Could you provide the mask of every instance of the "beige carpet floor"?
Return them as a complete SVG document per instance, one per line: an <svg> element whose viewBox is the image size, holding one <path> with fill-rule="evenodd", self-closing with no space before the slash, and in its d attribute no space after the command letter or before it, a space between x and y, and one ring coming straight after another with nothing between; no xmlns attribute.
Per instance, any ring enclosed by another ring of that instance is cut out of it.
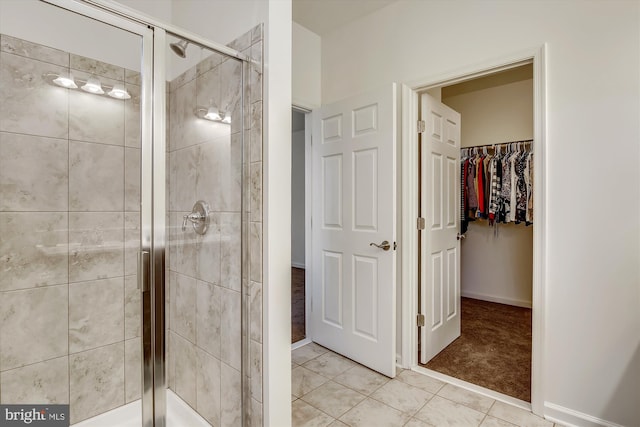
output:
<svg viewBox="0 0 640 427"><path fill-rule="evenodd" d="M425 365L429 369L530 402L531 356L531 309L530 309L466 298L462 298L461 336Z"/></svg>
<svg viewBox="0 0 640 427"><path fill-rule="evenodd" d="M305 330L305 271L304 269L292 267L291 278L291 313L292 317L291 334L291 342L294 343L305 338L306 335Z"/></svg>

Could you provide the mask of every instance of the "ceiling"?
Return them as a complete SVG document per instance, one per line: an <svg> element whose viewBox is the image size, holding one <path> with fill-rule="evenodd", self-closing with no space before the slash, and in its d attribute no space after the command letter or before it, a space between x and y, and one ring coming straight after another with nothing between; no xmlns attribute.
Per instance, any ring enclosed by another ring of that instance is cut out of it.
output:
<svg viewBox="0 0 640 427"><path fill-rule="evenodd" d="M326 34L337 28L384 7L398 0L293 0L292 4L294 21L321 36Z"/></svg>

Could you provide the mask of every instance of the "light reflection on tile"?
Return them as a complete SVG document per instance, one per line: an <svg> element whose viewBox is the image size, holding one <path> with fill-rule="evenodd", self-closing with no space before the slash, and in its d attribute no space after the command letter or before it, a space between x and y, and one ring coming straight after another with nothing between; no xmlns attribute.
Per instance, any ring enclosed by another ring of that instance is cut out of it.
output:
<svg viewBox="0 0 640 427"><path fill-rule="evenodd" d="M73 213L69 214L70 259L69 268L70 281L75 282L123 276L124 267L123 214L118 212L97 213L91 212Z"/></svg>
<svg viewBox="0 0 640 427"><path fill-rule="evenodd" d="M116 99L106 96L97 96L81 90L71 90L69 94L69 138L74 140L124 146L125 116L125 104L132 101ZM100 80L103 85L113 86L122 82L101 77ZM91 74L80 72L74 72L74 78L86 80L90 78Z"/></svg>
<svg viewBox="0 0 640 427"><path fill-rule="evenodd" d="M66 139L69 134L68 117L68 89L49 84L42 76L47 73L62 74L69 69L4 52L0 52L0 107L0 131L4 131ZM44 98L47 102L43 103Z"/></svg>
<svg viewBox="0 0 640 427"><path fill-rule="evenodd" d="M67 283L68 279L68 213L52 213L24 212L22 213L0 213L0 252L3 256L0 260L0 291L21 289Z"/></svg>

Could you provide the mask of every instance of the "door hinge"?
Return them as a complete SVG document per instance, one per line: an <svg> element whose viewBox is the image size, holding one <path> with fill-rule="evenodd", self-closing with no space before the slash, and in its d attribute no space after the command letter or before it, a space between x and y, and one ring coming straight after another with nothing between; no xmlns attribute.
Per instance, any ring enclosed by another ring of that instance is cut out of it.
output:
<svg viewBox="0 0 640 427"><path fill-rule="evenodd" d="M417 219L417 229L420 230L424 230L426 227L426 222L425 218L420 217L418 218Z"/></svg>
<svg viewBox="0 0 640 427"><path fill-rule="evenodd" d="M425 325L425 316L422 314L418 314L417 317L417 326L420 327L424 327Z"/></svg>
<svg viewBox="0 0 640 427"><path fill-rule="evenodd" d="M418 133L420 133L425 132L426 128L426 122L423 120L419 120L417 123L417 129Z"/></svg>

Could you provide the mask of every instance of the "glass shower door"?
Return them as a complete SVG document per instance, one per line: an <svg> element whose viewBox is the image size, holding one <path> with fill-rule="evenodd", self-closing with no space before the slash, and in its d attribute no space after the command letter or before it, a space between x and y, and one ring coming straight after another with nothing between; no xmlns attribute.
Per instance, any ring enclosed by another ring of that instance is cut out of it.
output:
<svg viewBox="0 0 640 427"><path fill-rule="evenodd" d="M72 425L91 426L101 420L109 425L141 425L141 314L136 261L140 239L140 174L142 131L150 122L150 110L143 114L143 93L149 98L151 77L143 71L144 58L150 71L152 33L148 28L76 3L61 2L92 18L38 0L0 1L0 405L19 405L26 410L35 405L69 405L68 419Z"/></svg>
<svg viewBox="0 0 640 427"><path fill-rule="evenodd" d="M167 248L165 263L166 295L165 332L166 390L156 390L156 406L166 406L166 426L242 426L243 422L243 360L247 350L243 342L243 288L242 271L243 227L243 110L243 62L168 32L162 46L155 46L163 51L164 63L155 67L164 66L166 86L166 159L157 159L166 166L165 192L156 196L164 196ZM156 33L156 43L162 39Z"/></svg>

